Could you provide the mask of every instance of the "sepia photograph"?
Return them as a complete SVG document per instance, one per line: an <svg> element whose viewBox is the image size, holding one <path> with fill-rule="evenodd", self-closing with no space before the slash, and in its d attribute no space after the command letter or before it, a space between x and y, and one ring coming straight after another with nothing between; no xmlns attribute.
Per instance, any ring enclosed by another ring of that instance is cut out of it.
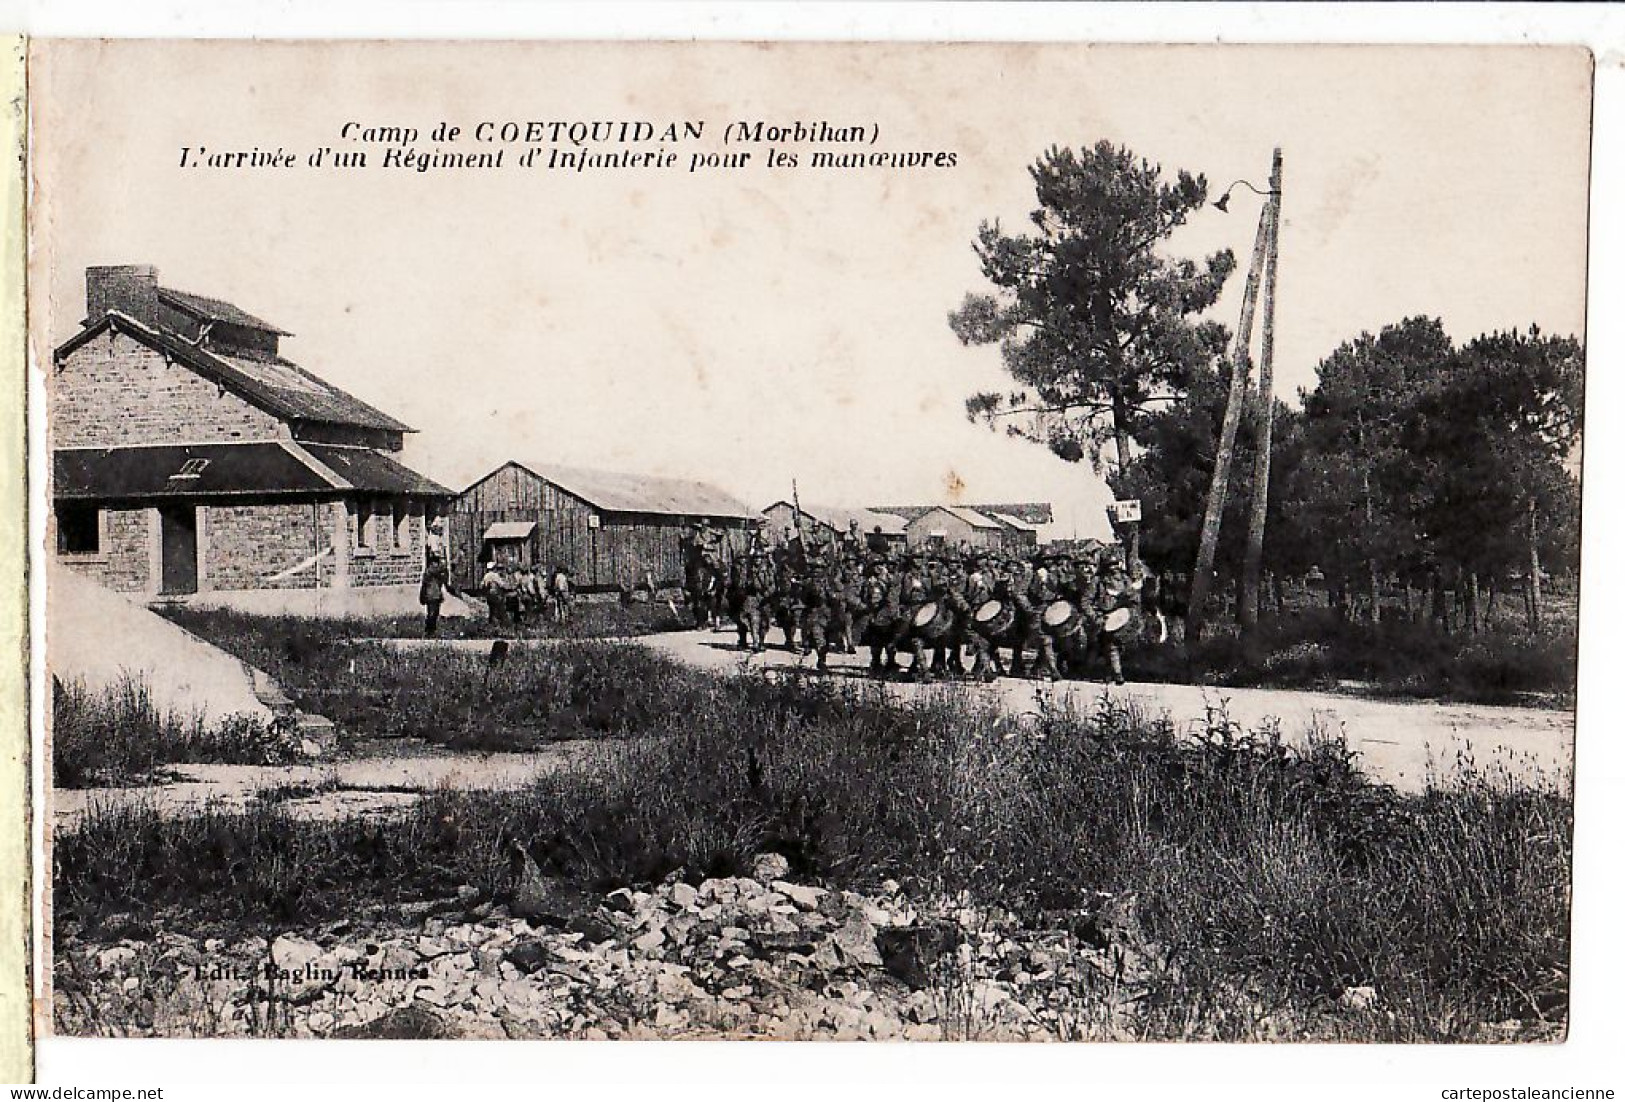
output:
<svg viewBox="0 0 1625 1102"><path fill-rule="evenodd" d="M40 1030L60 1037L1551 1044L1568 1037L1592 54L1586 48L735 42L258 42L51 40L30 44L30 345L45 410L45 950Z"/></svg>

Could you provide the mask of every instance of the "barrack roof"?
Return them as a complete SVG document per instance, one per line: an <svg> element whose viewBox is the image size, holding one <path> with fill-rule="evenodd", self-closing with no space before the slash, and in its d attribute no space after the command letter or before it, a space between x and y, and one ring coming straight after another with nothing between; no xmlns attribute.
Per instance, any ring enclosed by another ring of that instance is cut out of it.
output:
<svg viewBox="0 0 1625 1102"><path fill-rule="evenodd" d="M111 311L62 344L54 353L58 362L91 339L111 327L142 342L227 387L266 411L288 420L342 425L396 432L414 432L412 428L280 356L234 348L230 352L196 345L170 332L144 324L119 311Z"/></svg>
<svg viewBox="0 0 1625 1102"><path fill-rule="evenodd" d="M700 481L637 473L574 467L555 463L511 460L509 462L606 512L757 519L757 514L746 504L717 487ZM490 478L489 473L474 483Z"/></svg>
<svg viewBox="0 0 1625 1102"><path fill-rule="evenodd" d="M203 320L221 322L232 325L259 330L281 336L291 336L292 334L240 309L231 303L170 288L158 287L157 293L160 300Z"/></svg>

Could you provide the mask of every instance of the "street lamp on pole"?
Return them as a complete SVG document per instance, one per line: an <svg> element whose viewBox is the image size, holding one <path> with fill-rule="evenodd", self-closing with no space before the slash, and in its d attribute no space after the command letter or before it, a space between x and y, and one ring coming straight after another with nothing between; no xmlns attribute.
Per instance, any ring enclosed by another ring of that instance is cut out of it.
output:
<svg viewBox="0 0 1625 1102"><path fill-rule="evenodd" d="M1227 214L1231 193L1241 185L1266 199L1254 245L1232 361L1230 385L1201 531L1186 620L1186 639L1193 641L1200 637L1227 492L1236 431L1244 403L1253 315L1261 282L1265 283L1263 350L1260 363L1260 394L1263 400L1254 470L1254 490L1239 612L1244 639L1256 634L1249 630L1256 624L1259 573L1267 491L1270 444L1274 298L1281 185L1281 149L1275 149L1269 190L1261 189L1245 179L1235 180L1213 205Z"/></svg>
<svg viewBox="0 0 1625 1102"><path fill-rule="evenodd" d="M1238 617L1245 645L1254 643L1259 610L1263 543L1267 516L1273 421L1273 346L1282 174L1282 154L1278 147L1274 153L1269 191L1265 192L1244 181L1238 181L1267 199L1264 215L1267 221L1267 257L1264 275L1262 339L1256 409L1257 435L1254 459L1253 486L1247 542L1245 546ZM1228 189L1217 205L1222 210L1230 195Z"/></svg>
<svg viewBox="0 0 1625 1102"><path fill-rule="evenodd" d="M1244 186L1260 196L1270 197L1279 195L1279 189L1266 190L1260 189L1245 179L1239 179L1232 182L1225 190L1218 200L1213 203L1214 207L1223 213L1228 213L1228 205L1231 194L1237 186Z"/></svg>

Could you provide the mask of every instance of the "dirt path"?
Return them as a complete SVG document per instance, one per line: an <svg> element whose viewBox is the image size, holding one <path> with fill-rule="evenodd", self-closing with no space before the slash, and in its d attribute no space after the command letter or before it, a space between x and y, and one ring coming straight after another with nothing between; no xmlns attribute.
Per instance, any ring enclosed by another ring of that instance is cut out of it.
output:
<svg viewBox="0 0 1625 1102"><path fill-rule="evenodd" d="M1211 708L1222 706L1229 718L1250 730L1274 718L1288 742L1303 742L1313 725L1342 730L1370 774L1405 791L1419 791L1431 775L1446 775L1464 761L1523 785L1544 781L1567 785L1572 771L1575 723L1573 711L1442 703L1382 701L1328 693L1145 683L1116 687L1080 680L1053 686L1054 697L1086 707L1102 696L1133 702L1150 714L1170 716L1182 730L1200 729ZM639 637L636 641L691 665L720 671L737 670L748 657L748 667L775 670L812 669L813 662L778 648L750 657L737 650L730 633L686 632ZM1020 712L1036 710L1045 687L1038 682L1005 678L990 685L964 685L962 691L996 697L1007 710ZM830 677L866 677L866 651L858 656L830 655ZM905 697L931 691L931 687L892 682Z"/></svg>
<svg viewBox="0 0 1625 1102"><path fill-rule="evenodd" d="M208 806L237 811L270 794L295 818L318 820L395 814L436 789L499 790L519 787L535 777L569 767L590 752L591 742L573 742L530 753L451 754L432 752L358 757L321 764L261 766L229 765L179 765L166 768L170 782L143 787L56 789L51 792L53 822L57 830L73 830L90 810L149 805L165 815L185 814Z"/></svg>

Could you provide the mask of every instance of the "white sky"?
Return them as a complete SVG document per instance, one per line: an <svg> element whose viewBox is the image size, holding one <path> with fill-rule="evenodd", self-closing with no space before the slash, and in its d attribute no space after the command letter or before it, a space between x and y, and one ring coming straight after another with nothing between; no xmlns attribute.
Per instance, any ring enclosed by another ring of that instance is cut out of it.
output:
<svg viewBox="0 0 1625 1102"><path fill-rule="evenodd" d="M786 495L793 476L809 502L943 501L958 482L965 500L1054 500L1064 533L1100 534L1107 492L1087 470L965 422L963 397L1002 384L996 348L961 348L945 321L966 291L984 289L970 242L983 217L1020 228L1033 201L1026 167L1045 146L1113 139L1164 165L1205 173L1215 194L1237 176L1265 184L1273 145L1286 153L1276 374L1284 395L1312 384L1314 364L1343 340L1415 312L1439 316L1456 339L1532 322L1559 333L1582 331L1589 65L1582 51L1548 49L681 46L232 46L54 43L35 71L38 230L35 309L53 341L71 335L82 312L85 265L153 262L166 285L227 299L295 333L286 355L420 429L407 458L455 489L513 456L709 479L760 506ZM704 119L710 131L737 119L879 122L882 149L956 150L958 168L906 174L773 174L759 164L728 176L215 172L177 168L179 146L308 148L335 144L344 121L380 124L623 118ZM1230 246L1244 265L1260 201L1241 190L1228 214L1200 211L1172 245L1185 256ZM1214 313L1233 327L1241 274Z"/></svg>

